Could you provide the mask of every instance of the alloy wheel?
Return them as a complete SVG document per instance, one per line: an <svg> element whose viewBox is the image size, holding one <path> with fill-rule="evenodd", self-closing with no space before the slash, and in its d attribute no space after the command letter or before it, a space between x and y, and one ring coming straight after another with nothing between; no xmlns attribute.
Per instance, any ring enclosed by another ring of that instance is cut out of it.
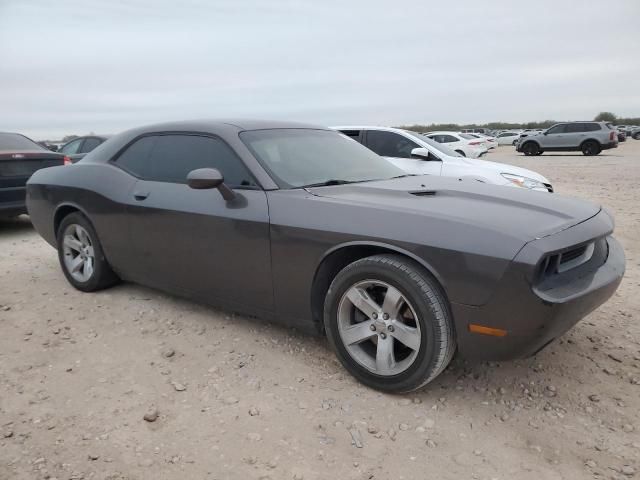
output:
<svg viewBox="0 0 640 480"><path fill-rule="evenodd" d="M406 297L396 288L384 282L376 280L365 280L352 285L342 296L338 308L338 329L340 337L346 350L355 361L370 372L383 376L397 375L408 369L414 362L420 349L422 340L419 321L415 310Z"/></svg>
<svg viewBox="0 0 640 480"><path fill-rule="evenodd" d="M79 282L86 282L90 279L94 272L95 264L95 257L94 248L90 237L87 231L81 226L77 224L71 224L66 227L63 237L63 252L64 264L67 270L72 277Z"/></svg>

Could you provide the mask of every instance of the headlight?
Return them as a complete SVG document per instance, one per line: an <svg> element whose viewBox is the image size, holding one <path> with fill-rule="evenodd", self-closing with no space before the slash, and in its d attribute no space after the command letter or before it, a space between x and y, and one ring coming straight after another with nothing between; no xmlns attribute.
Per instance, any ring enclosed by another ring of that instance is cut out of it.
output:
<svg viewBox="0 0 640 480"><path fill-rule="evenodd" d="M538 188L547 190L547 188L543 182L529 178L514 174L505 173L501 173L501 175L515 185L523 188L534 189Z"/></svg>

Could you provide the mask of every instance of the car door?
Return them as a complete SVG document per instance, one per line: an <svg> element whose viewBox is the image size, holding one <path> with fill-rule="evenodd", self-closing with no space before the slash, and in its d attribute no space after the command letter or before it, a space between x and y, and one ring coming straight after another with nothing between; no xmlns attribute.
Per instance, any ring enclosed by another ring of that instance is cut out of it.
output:
<svg viewBox="0 0 640 480"><path fill-rule="evenodd" d="M438 160L429 160L414 158L411 157L411 151L415 148L424 148L412 140L398 133L394 132L379 130L366 130L365 135L365 145L370 149L379 155L384 157L397 167L408 173L422 175L428 174L433 175L441 175L442 162Z"/></svg>
<svg viewBox="0 0 640 480"><path fill-rule="evenodd" d="M220 138L203 134L172 133L141 137L132 147L114 162L139 178L133 190L128 212L130 220L131 241L136 265L132 275L137 281L178 293L191 295L218 304L259 312L273 311L273 294L271 274L268 206L266 196L233 150ZM187 173L198 168L217 168L225 178L225 183L235 191L236 199L226 202L217 189L194 190L186 184Z"/></svg>
<svg viewBox="0 0 640 480"><path fill-rule="evenodd" d="M542 144L543 142L542 148L564 148L567 143L566 135L567 137L566 128L567 124L559 124L552 127L545 132L541 139Z"/></svg>

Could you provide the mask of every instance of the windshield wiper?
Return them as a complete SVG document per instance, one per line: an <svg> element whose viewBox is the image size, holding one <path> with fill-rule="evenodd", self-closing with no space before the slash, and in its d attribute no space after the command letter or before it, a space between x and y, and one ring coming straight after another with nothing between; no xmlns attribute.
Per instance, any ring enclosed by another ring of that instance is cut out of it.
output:
<svg viewBox="0 0 640 480"><path fill-rule="evenodd" d="M352 183L356 183L356 181L352 181L339 179L332 179L321 182L314 183L305 185L296 188L308 188L315 187L330 186L348 184Z"/></svg>

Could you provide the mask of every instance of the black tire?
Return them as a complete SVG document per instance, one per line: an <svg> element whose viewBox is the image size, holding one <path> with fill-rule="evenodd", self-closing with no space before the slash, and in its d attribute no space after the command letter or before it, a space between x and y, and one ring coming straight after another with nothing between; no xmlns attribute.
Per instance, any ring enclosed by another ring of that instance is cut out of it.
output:
<svg viewBox="0 0 640 480"><path fill-rule="evenodd" d="M581 146L581 150L584 156L591 156L598 155L601 151L601 147L599 143L593 140L586 140Z"/></svg>
<svg viewBox="0 0 640 480"><path fill-rule="evenodd" d="M408 392L422 387L438 376L449 364L456 350L454 326L447 299L440 285L423 267L411 260L399 255L387 254L372 256L355 261L339 272L332 282L325 298L324 309L324 326L330 344L342 364L354 377L367 386L382 391L398 393ZM341 337L338 324L338 310L341 302L347 291L359 282L371 280L383 282L397 289L411 304L416 313L415 324L419 322L420 332L420 345L413 360L406 369L397 374L389 375L379 375L362 366L348 351Z"/></svg>
<svg viewBox="0 0 640 480"><path fill-rule="evenodd" d="M466 157L465 153L461 150L454 150L463 157Z"/></svg>
<svg viewBox="0 0 640 480"><path fill-rule="evenodd" d="M545 152L543 150L538 150L538 152L534 155L539 156L541 155Z"/></svg>
<svg viewBox="0 0 640 480"><path fill-rule="evenodd" d="M118 283L119 279L110 266L106 259L97 235L91 223L84 215L79 212L74 212L64 217L61 222L57 232L57 245L59 261L63 272L70 284L77 289L84 292L90 292L104 289ZM89 278L85 281L80 281L73 277L66 266L64 257L65 255L63 245L64 235L68 228L74 225L78 225L86 231L89 237L93 250L93 272Z"/></svg>
<svg viewBox="0 0 640 480"><path fill-rule="evenodd" d="M540 150L536 142L529 141L524 144L521 149L526 156L528 156L537 155Z"/></svg>
<svg viewBox="0 0 640 480"><path fill-rule="evenodd" d="M636 140L640 140L640 132L636 133L631 137Z"/></svg>

